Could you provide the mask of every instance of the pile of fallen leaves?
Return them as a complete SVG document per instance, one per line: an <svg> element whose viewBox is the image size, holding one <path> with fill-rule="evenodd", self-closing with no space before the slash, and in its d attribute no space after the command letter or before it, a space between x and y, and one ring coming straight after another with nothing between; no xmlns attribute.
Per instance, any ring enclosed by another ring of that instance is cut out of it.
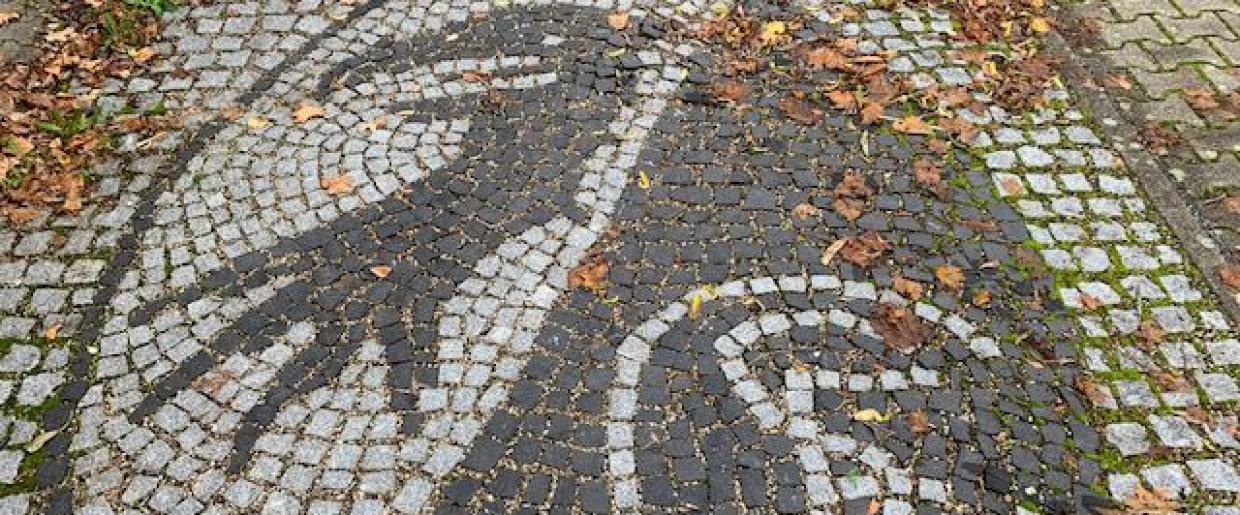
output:
<svg viewBox="0 0 1240 515"><path fill-rule="evenodd" d="M19 226L49 209L72 213L81 209L90 187L87 172L91 166L115 147L114 134L129 133L150 136L168 124L155 113L129 113L104 117L95 104L100 86L110 78L123 79L134 75L156 56L149 44L158 34L158 18L152 10L164 4L135 7L118 0L88 0L84 3L53 4L46 33L35 43L35 58L26 62L5 62L7 58L0 55L0 215ZM13 12L0 12L0 20L11 23L18 15Z"/></svg>

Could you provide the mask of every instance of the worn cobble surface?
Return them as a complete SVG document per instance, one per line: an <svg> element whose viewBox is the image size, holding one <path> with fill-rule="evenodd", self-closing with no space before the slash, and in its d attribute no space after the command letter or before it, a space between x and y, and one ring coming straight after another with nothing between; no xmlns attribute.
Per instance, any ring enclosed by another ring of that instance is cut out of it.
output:
<svg viewBox="0 0 1240 515"><path fill-rule="evenodd" d="M186 128L102 167L91 207L71 219L50 217L22 230L0 229L0 401L2 512L355 513L755 511L789 513L1079 512L1122 503L1141 488L1177 500L1187 511L1228 514L1240 509L1236 434L1240 349L1229 319L1097 126L1067 91L1047 91L1048 107L1025 113L960 109L982 132L972 144L939 155L924 137L899 135L832 112L811 126L792 121L777 107L787 88L756 75L745 110L711 100L721 54L682 30L711 12L707 4L309 2L221 3L178 9L166 19L161 64L150 74L107 86L104 106L161 104L185 114ZM953 57L952 19L944 12L857 4L862 19L839 23L816 2L784 7L745 4L753 17L810 19L798 37L855 38L865 54L890 50L889 67L919 88L968 83L979 71ZM870 321L884 305L905 306L929 328L929 341L908 353L891 347ZM823 257L824 247L867 231L879 233L892 249L871 267ZM834 190L848 171L856 171L875 192L862 216L850 221L833 210ZM942 163L945 188L936 193L914 183L911 164L924 156ZM599 292L570 286L570 270L601 260L611 265ZM945 264L964 271L964 291L938 286L934 272ZM909 299L896 277L927 285L927 296ZM322 116L294 120L304 102L323 107ZM609 27L608 14L628 12L627 31Z"/></svg>

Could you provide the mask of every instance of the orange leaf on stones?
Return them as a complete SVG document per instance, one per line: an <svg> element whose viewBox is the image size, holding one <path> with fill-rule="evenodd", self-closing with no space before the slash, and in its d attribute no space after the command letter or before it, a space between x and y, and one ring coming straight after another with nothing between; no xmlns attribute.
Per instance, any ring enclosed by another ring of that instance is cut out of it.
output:
<svg viewBox="0 0 1240 515"><path fill-rule="evenodd" d="M852 69L852 62L839 51L832 48L823 46L816 48L805 53L804 62L812 68L821 69L828 69L842 71L846 71Z"/></svg>
<svg viewBox="0 0 1240 515"><path fill-rule="evenodd" d="M788 95L781 99L778 104L779 109L788 117L800 123L807 125L812 125L818 123L823 119L824 115L822 111L812 107L805 101L792 95Z"/></svg>
<svg viewBox="0 0 1240 515"><path fill-rule="evenodd" d="M1125 90L1130 90L1134 87L1128 76L1120 74L1111 74L1103 77L1103 84L1109 87Z"/></svg>
<svg viewBox="0 0 1240 515"><path fill-rule="evenodd" d="M392 271L392 267L385 265L377 265L370 268L371 273L378 278L383 279L388 277Z"/></svg>
<svg viewBox="0 0 1240 515"><path fill-rule="evenodd" d="M1240 290L1240 267L1228 264L1220 266L1217 271L1218 276L1227 287L1237 290Z"/></svg>
<svg viewBox="0 0 1240 515"><path fill-rule="evenodd" d="M1123 501L1127 509L1123 513L1145 515L1169 515L1180 511L1180 505L1164 487L1154 487L1152 491L1138 485Z"/></svg>
<svg viewBox="0 0 1240 515"><path fill-rule="evenodd" d="M1183 89L1182 93L1185 99L1191 107L1199 111L1213 111L1219 109L1221 106L1213 91L1204 87L1192 87Z"/></svg>
<svg viewBox="0 0 1240 515"><path fill-rule="evenodd" d="M462 80L467 83L484 83L489 82L494 78L494 74L489 72L478 72L468 71L462 73Z"/></svg>
<svg viewBox="0 0 1240 515"><path fill-rule="evenodd" d="M1029 26L1032 31L1036 33L1043 33L1051 31L1051 23L1046 17L1033 17L1029 22Z"/></svg>
<svg viewBox="0 0 1240 515"><path fill-rule="evenodd" d="M858 104L855 96L851 91L833 90L826 93L827 98L835 108L851 113L857 110Z"/></svg>
<svg viewBox="0 0 1240 515"><path fill-rule="evenodd" d="M1153 320L1145 320L1140 323L1137 333L1144 342L1150 345L1160 343L1164 340L1165 332L1157 322Z"/></svg>
<svg viewBox="0 0 1240 515"><path fill-rule="evenodd" d="M325 114L325 110L317 104L307 100L302 100L297 104L292 112L292 120L296 123L305 123L311 119L321 117Z"/></svg>
<svg viewBox="0 0 1240 515"><path fill-rule="evenodd" d="M850 222L860 217L866 206L869 198L874 194L874 190L867 185L863 176L858 171L848 170L834 190L833 209Z"/></svg>
<svg viewBox="0 0 1240 515"><path fill-rule="evenodd" d="M920 300L924 294L925 288L921 283L899 276L895 276L892 280L892 286L895 291L912 300Z"/></svg>
<svg viewBox="0 0 1240 515"><path fill-rule="evenodd" d="M917 183L932 191L938 190L942 184L941 175L941 169L927 158L920 158L914 164L914 178Z"/></svg>
<svg viewBox="0 0 1240 515"><path fill-rule="evenodd" d="M716 100L738 103L742 101L749 93L749 88L739 82L733 80L729 80L711 85L711 92Z"/></svg>
<svg viewBox="0 0 1240 515"><path fill-rule="evenodd" d="M573 269L569 271L568 280L568 286L571 288L584 288L595 291L600 291L604 288L607 275L609 271L609 265L605 259L601 257L596 257L585 261Z"/></svg>
<svg viewBox="0 0 1240 515"><path fill-rule="evenodd" d="M804 219L818 216L820 212L818 208L811 204L807 203L801 203L794 207L793 211L793 215L800 219Z"/></svg>
<svg viewBox="0 0 1240 515"><path fill-rule="evenodd" d="M905 418L910 430L915 433L922 434L929 433L931 429L928 418L923 410L916 410L907 414Z"/></svg>
<svg viewBox="0 0 1240 515"><path fill-rule="evenodd" d="M944 264L936 267L934 272L937 279L946 286L957 291L963 289L965 278L961 269L955 266L948 264Z"/></svg>
<svg viewBox="0 0 1240 515"><path fill-rule="evenodd" d="M1223 199L1222 204L1224 210L1230 214L1240 215L1240 195L1232 195Z"/></svg>
<svg viewBox="0 0 1240 515"><path fill-rule="evenodd" d="M20 17L20 13L7 9L3 9L5 10L0 10L0 27Z"/></svg>
<svg viewBox="0 0 1240 515"><path fill-rule="evenodd" d="M869 267L889 249L890 245L877 232L870 230L854 238L848 238L840 249L839 254L842 259L862 267Z"/></svg>
<svg viewBox="0 0 1240 515"><path fill-rule="evenodd" d="M341 174L336 176L321 179L320 186L331 195L343 195L352 192L354 187L351 177L345 174Z"/></svg>
<svg viewBox="0 0 1240 515"><path fill-rule="evenodd" d="M1078 375L1075 381L1075 386L1077 390L1094 404L1100 406L1111 404L1111 395L1101 386L1088 377L1083 375Z"/></svg>
<svg viewBox="0 0 1240 515"><path fill-rule="evenodd" d="M883 119L884 113L884 106L877 102L867 101L862 104L861 112L860 110L862 124L874 124Z"/></svg>
<svg viewBox="0 0 1240 515"><path fill-rule="evenodd" d="M62 323L54 323L45 329L42 335L44 339L49 340L54 340L57 338L62 327Z"/></svg>
<svg viewBox="0 0 1240 515"><path fill-rule="evenodd" d="M824 266L829 266L832 262L834 258L840 251L849 242L850 238L843 238L835 241L824 250L820 258L820 263Z"/></svg>
<svg viewBox="0 0 1240 515"><path fill-rule="evenodd" d="M914 116L907 116L894 122L892 127L897 131L908 134L921 135L927 135L933 133L933 128L924 122L920 117Z"/></svg>
<svg viewBox="0 0 1240 515"><path fill-rule="evenodd" d="M871 323L873 327L884 339L885 346L906 354L911 353L921 347L930 337L931 332L928 326L908 308L886 304L880 304L871 318Z"/></svg>
<svg viewBox="0 0 1240 515"><path fill-rule="evenodd" d="M625 30L629 24L629 13L626 11L616 11L611 13L607 17L607 22L610 27L615 30Z"/></svg>
<svg viewBox="0 0 1240 515"><path fill-rule="evenodd" d="M992 294L987 290L978 290L974 295L972 299L972 304L977 307L986 307L992 302Z"/></svg>
<svg viewBox="0 0 1240 515"><path fill-rule="evenodd" d="M1022 195L1025 191L1024 187L1019 179L1013 176L1006 176L999 180L999 187L1006 195Z"/></svg>

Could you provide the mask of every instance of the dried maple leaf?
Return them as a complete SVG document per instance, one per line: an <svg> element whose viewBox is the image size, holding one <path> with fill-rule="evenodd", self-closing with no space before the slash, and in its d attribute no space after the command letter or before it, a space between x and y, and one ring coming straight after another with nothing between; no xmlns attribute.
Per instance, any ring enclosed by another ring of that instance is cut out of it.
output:
<svg viewBox="0 0 1240 515"><path fill-rule="evenodd" d="M804 219L819 216L820 210L815 206L808 203L801 203L794 207L793 211L793 215L800 219Z"/></svg>
<svg viewBox="0 0 1240 515"><path fill-rule="evenodd" d="M951 147L950 143L936 138L931 138L926 141L926 145L928 149L938 154L945 154Z"/></svg>
<svg viewBox="0 0 1240 515"><path fill-rule="evenodd" d="M921 158L914 162L913 168L915 181L920 185L932 191L936 191L942 186L941 169L927 158Z"/></svg>
<svg viewBox="0 0 1240 515"><path fill-rule="evenodd" d="M931 432L932 428L924 411L920 410L916 410L907 414L905 418L910 430L915 433L920 434L925 434Z"/></svg>
<svg viewBox="0 0 1240 515"><path fill-rule="evenodd" d="M912 300L918 300L923 297L925 289L921 283L899 276L895 276L892 280L892 288L898 293Z"/></svg>
<svg viewBox="0 0 1240 515"><path fill-rule="evenodd" d="M934 274L937 279L946 286L955 290L962 290L964 286L965 278L961 269L955 266L948 264L942 264L935 268Z"/></svg>
<svg viewBox="0 0 1240 515"><path fill-rule="evenodd" d="M371 273L378 278L382 279L386 278L390 275L392 271L392 267L387 265L377 265L370 268Z"/></svg>
<svg viewBox="0 0 1240 515"><path fill-rule="evenodd" d="M292 120L296 123L304 123L312 119L324 116L325 110L317 104L308 100L301 100L294 108L291 115Z"/></svg>
<svg viewBox="0 0 1240 515"><path fill-rule="evenodd" d="M868 199L874 194L874 190L866 184L863 176L858 171L848 170L834 190L833 209L847 220L852 221L860 217L866 207Z"/></svg>
<svg viewBox="0 0 1240 515"><path fill-rule="evenodd" d="M354 186L351 177L345 174L341 174L336 176L328 178L324 178L320 180L320 186L331 195L342 195L352 192Z"/></svg>
<svg viewBox="0 0 1240 515"><path fill-rule="evenodd" d="M596 257L582 262L580 265L569 271L568 278L568 286L571 288L586 288L597 292L604 289L607 275L609 271L609 265L606 260L601 257Z"/></svg>
<svg viewBox="0 0 1240 515"><path fill-rule="evenodd" d="M1224 284L1230 288L1237 290L1240 290L1240 267L1228 264L1220 266L1217 270L1217 274Z"/></svg>
<svg viewBox="0 0 1240 515"><path fill-rule="evenodd" d="M625 30L629 24L629 13L626 11L617 11L609 14L607 17L607 22L610 27L615 30Z"/></svg>
<svg viewBox="0 0 1240 515"><path fill-rule="evenodd" d="M931 332L928 326L909 309L888 304L880 304L872 316L870 321L872 326L884 339L886 346L903 353L907 354L916 350L926 343L930 336Z"/></svg>
<svg viewBox="0 0 1240 515"><path fill-rule="evenodd" d="M831 103L833 107L850 113L856 111L858 107L856 97L851 91L835 90L826 92L826 97Z"/></svg>
<svg viewBox="0 0 1240 515"><path fill-rule="evenodd" d="M387 126L387 120L386 115L382 115L363 123L359 126L362 130L369 133L385 127Z"/></svg>
<svg viewBox="0 0 1240 515"><path fill-rule="evenodd" d="M927 135L933 133L933 128L927 124L919 117L909 115L893 123L893 129L897 131L909 134L922 135Z"/></svg>
<svg viewBox="0 0 1240 515"><path fill-rule="evenodd" d="M204 393L209 396L214 396L219 393L221 389L231 381L237 377L235 372L224 369L220 369L222 370L209 372L198 377L192 383L194 390Z"/></svg>
<svg viewBox="0 0 1240 515"><path fill-rule="evenodd" d="M730 80L711 85L711 92L716 100L736 103L740 103L749 93L749 88L739 82Z"/></svg>
<svg viewBox="0 0 1240 515"><path fill-rule="evenodd" d="M1213 111L1218 109L1222 106L1211 89L1201 87L1191 87L1181 90L1185 99L1192 108L1199 111Z"/></svg>
<svg viewBox="0 0 1240 515"><path fill-rule="evenodd" d="M788 95L781 99L778 104L779 109L788 117L800 123L807 125L812 125L818 123L822 120L824 115L822 111L814 108L803 100L791 95Z"/></svg>
<svg viewBox="0 0 1240 515"><path fill-rule="evenodd" d="M868 101L862 102L862 107L860 113L862 123L867 125L876 123L882 120L884 116L884 106L878 102Z"/></svg>
<svg viewBox="0 0 1240 515"><path fill-rule="evenodd" d="M804 54L804 62L812 68L819 69L828 69L840 71L846 71L851 70L853 66L851 61L840 52L833 48L823 46L812 49Z"/></svg>
<svg viewBox="0 0 1240 515"><path fill-rule="evenodd" d="M1214 423L1212 415L1205 409L1199 406L1190 406L1184 410L1183 414L1186 420L1190 422L1209 427Z"/></svg>
<svg viewBox="0 0 1240 515"><path fill-rule="evenodd" d="M856 237L847 239L839 252L842 259L863 267L869 267L889 249L890 245L876 231L868 231Z"/></svg>

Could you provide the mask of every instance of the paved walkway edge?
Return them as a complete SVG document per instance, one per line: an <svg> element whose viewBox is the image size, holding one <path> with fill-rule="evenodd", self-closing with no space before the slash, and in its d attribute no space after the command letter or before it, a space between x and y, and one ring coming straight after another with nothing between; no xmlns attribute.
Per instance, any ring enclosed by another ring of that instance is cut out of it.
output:
<svg viewBox="0 0 1240 515"><path fill-rule="evenodd" d="M1240 303L1233 292L1219 280L1217 269L1226 263L1217 243L1198 221L1191 208L1181 195L1180 190L1169 178L1168 171L1158 157L1145 150L1142 144L1133 137L1141 130L1136 121L1145 115L1137 108L1127 112L1121 111L1105 90L1089 86L1093 82L1086 80L1108 71L1118 69L1105 57L1082 55L1057 33L1049 33L1042 37L1047 49L1065 58L1060 66L1061 75L1080 80L1065 80L1065 87L1069 88L1098 123L1098 127L1107 137L1107 141L1116 142L1115 151L1122 155L1125 166L1130 170L1191 259L1233 320L1240 321ZM1069 14L1075 14L1072 7L1064 7ZM1081 19L1074 15L1062 19Z"/></svg>

